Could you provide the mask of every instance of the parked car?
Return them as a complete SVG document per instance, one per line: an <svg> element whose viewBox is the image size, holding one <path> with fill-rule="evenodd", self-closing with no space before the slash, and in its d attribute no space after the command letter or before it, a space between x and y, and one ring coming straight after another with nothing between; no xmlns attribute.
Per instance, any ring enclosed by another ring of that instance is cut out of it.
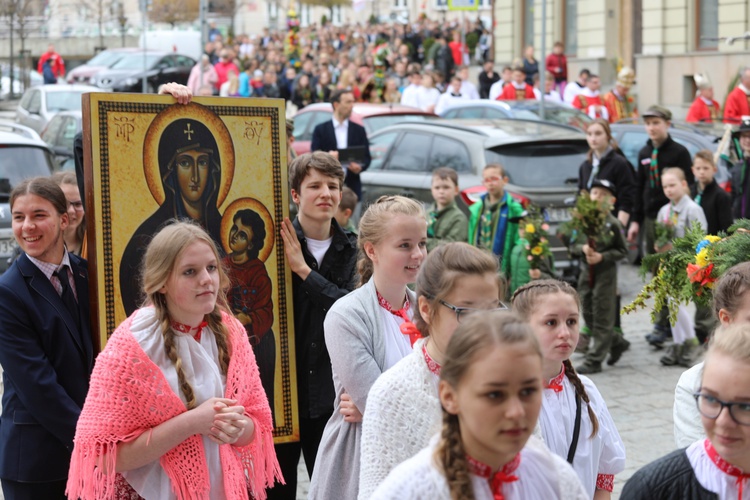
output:
<svg viewBox="0 0 750 500"><path fill-rule="evenodd" d="M66 111L59 113L53 117L42 132L41 135L42 140L47 143L54 152L57 167L62 170L74 170L75 166L74 161L74 139L77 133L81 131L82 127L82 111Z"/></svg>
<svg viewBox="0 0 750 500"><path fill-rule="evenodd" d="M115 48L105 50L100 52L84 64L73 69L66 74L66 81L70 84L75 83L88 84L91 78L101 71L108 68L121 59L124 55L134 53L143 53L139 48Z"/></svg>
<svg viewBox="0 0 750 500"><path fill-rule="evenodd" d="M363 125L368 136L373 133L383 128L396 123L408 121L421 122L431 118L437 118L435 114L426 112L414 107L390 104L355 103L350 118L352 122ZM306 106L294 115L294 139L293 148L297 154L310 153L310 145L314 128L319 124L332 118L333 109L331 103L317 103Z"/></svg>
<svg viewBox="0 0 750 500"><path fill-rule="evenodd" d="M17 108L16 117L16 122L29 127L40 133L54 115L62 111L81 110L82 104L81 95L88 92L102 92L99 88L83 85L49 84L31 88L25 92Z"/></svg>
<svg viewBox="0 0 750 500"><path fill-rule="evenodd" d="M50 175L54 169L54 155L50 149L33 129L7 121L0 121L0 147L3 151L0 155L0 273L4 272L9 265L9 261L17 245L12 230L12 221L9 204L9 195L13 188L23 180L30 177Z"/></svg>
<svg viewBox="0 0 750 500"><path fill-rule="evenodd" d="M100 88L117 92L141 92L143 77L147 79L147 93L156 93L160 85L171 82L187 84L190 72L196 61L190 57L169 52L155 51L140 52L126 54L109 68L101 71L91 78L89 83Z"/></svg>
<svg viewBox="0 0 750 500"><path fill-rule="evenodd" d="M12 83L14 96L21 96L26 89L43 84L43 78L41 74L34 70L28 70L28 86L24 87L21 68L14 66ZM0 65L0 94L0 100L5 100L9 99L11 87L10 66L6 64Z"/></svg>
<svg viewBox="0 0 750 500"><path fill-rule="evenodd" d="M442 118L479 119L483 118L496 119L502 119L511 118L531 120L541 120L541 113L539 101L535 100L507 101L492 101L484 100L468 100L445 110L441 114ZM589 123L593 121L588 115L568 105L545 102L545 121L563 125L567 125L584 130Z"/></svg>
<svg viewBox="0 0 750 500"><path fill-rule="evenodd" d="M506 189L525 206L532 203L543 209L550 224L552 235L559 224L570 219L570 205L577 191L578 169L589 149L583 132L568 127L527 120L439 120L396 124L374 133L370 138L372 162L368 170L361 174L363 188L362 203L364 208L382 195L398 194L415 198L427 204L432 202L430 189L433 170L445 165L458 171L461 194L458 204L465 210L486 192L482 184L482 171L486 164L497 163L503 165L509 178ZM550 241L559 274L571 279L575 272L567 250L556 237Z"/></svg>

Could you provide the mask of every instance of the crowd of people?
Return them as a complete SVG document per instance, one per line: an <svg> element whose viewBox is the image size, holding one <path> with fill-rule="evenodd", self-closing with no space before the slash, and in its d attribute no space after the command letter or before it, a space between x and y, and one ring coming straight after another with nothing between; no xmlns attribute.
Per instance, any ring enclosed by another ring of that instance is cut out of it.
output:
<svg viewBox="0 0 750 500"><path fill-rule="evenodd" d="M626 449L603 397L589 376L617 363L630 346L620 329L616 266L642 231L648 253L667 250L655 241L655 224L669 221L678 235L694 222L714 234L749 214L750 118L733 134L744 155L735 167L731 197L717 186L712 152L699 152L694 158L670 136L671 111L654 105L642 114L649 139L640 151L635 172L612 139L607 103L594 104L594 75L587 75L584 108L599 114L585 132L591 151L579 170L578 189L598 204L608 228L596 242L570 240L571 252L581 260L578 290L554 277L554 261L533 270L525 263L528 214L506 189L508 178L502 164L488 164L481 173L486 193L465 215L456 206L460 178L452 168L436 169L432 178L432 207L398 195L380 197L358 217L359 173L369 165L369 154L341 163L339 153L354 146L363 130L347 120L356 97L353 86L331 91L334 117L315 128L312 151L289 163L289 184L298 215L279 227L285 261L292 274L299 441L274 445L272 414L245 328L231 313L226 301L227 277L211 231L194 221L176 220L157 231L143 249L140 281L143 305L117 328L101 353L95 355L91 334L84 230L86 225L78 179L67 175L22 181L10 193L13 232L21 252L0 279L0 362L4 371L3 417L0 421L0 480L6 500L34 498L213 498L296 498L298 460L304 455L312 499L610 498L616 476L625 469ZM698 309L694 329L672 330L664 313L647 340L657 348L669 345L662 364L692 367L698 344L707 345L706 360L684 373L676 392L675 438L681 449L642 469L624 486L623 499L645 499L670 493L680 498L742 498L750 462L746 384L750 384L749 266L743 263L727 271L715 285L713 310ZM529 85L517 66L502 94L526 94ZM187 104L191 90L169 85L163 90ZM570 359L576 349L587 354L577 368ZM465 81L459 77L450 84L460 94ZM527 65L533 68L533 51L526 51Z"/></svg>

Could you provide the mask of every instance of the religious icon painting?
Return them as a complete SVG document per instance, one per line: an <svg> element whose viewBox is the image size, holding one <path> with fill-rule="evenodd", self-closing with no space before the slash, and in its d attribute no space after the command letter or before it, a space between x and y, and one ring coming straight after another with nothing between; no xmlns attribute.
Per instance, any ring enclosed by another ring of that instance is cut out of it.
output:
<svg viewBox="0 0 750 500"><path fill-rule="evenodd" d="M295 368L291 273L286 265L282 244L276 236L289 207L284 101L272 99L195 98L189 105L179 105L172 96L92 93L84 95L84 146L89 258L92 280L92 322L100 349L117 326L144 302L140 289L140 266L148 241L169 220L186 219L200 224L213 237L231 281L227 293L229 307L245 328L256 357L262 382L274 415L276 443L299 440Z"/></svg>

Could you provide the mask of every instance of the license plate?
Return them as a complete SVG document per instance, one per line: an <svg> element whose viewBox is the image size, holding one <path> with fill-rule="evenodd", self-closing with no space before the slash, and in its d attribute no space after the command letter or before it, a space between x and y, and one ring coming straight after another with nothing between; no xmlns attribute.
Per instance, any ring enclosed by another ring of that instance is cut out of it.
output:
<svg viewBox="0 0 750 500"><path fill-rule="evenodd" d="M0 239L0 255L5 256L10 256L14 251L17 245L16 239L12 238L10 239Z"/></svg>
<svg viewBox="0 0 750 500"><path fill-rule="evenodd" d="M545 208L546 218L549 222L565 222L571 219L570 210L569 208L550 208Z"/></svg>

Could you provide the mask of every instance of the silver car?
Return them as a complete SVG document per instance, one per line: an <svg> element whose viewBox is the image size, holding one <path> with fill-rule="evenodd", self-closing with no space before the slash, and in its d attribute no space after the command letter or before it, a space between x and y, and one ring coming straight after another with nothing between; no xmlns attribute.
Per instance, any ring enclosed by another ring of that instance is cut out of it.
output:
<svg viewBox="0 0 750 500"><path fill-rule="evenodd" d="M24 94L18 106L15 121L23 125L27 126L40 133L55 114L62 111L81 110L82 106L82 94L90 92L102 92L99 88L86 85L47 84L28 89Z"/></svg>

